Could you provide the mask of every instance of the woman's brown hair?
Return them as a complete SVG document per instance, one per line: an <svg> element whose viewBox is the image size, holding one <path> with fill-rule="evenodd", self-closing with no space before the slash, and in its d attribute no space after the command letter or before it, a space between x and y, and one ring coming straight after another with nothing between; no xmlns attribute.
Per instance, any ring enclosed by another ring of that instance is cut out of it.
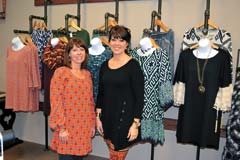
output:
<svg viewBox="0 0 240 160"><path fill-rule="evenodd" d="M128 51L131 47L131 33L130 29L122 25L115 25L117 26L114 26L110 29L109 34L109 42L110 42L112 38L122 39L126 41L128 44L127 49L125 51L128 55L129 53Z"/></svg>
<svg viewBox="0 0 240 160"><path fill-rule="evenodd" d="M73 48L75 46L80 48L80 47L84 48L86 55L85 54L85 59L81 65L81 69L86 69L87 67L88 55L89 53L88 48L84 41L79 38L74 38L70 39L67 45L65 50L64 61L64 65L70 68L71 68L71 60L69 54L70 52Z"/></svg>

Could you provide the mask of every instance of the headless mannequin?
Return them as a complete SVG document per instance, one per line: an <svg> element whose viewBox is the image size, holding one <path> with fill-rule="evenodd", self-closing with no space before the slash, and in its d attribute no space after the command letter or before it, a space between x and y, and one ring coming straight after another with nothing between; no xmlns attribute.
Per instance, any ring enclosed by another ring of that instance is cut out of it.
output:
<svg viewBox="0 0 240 160"><path fill-rule="evenodd" d="M22 49L25 45L22 43L21 39L17 36L18 37L14 37L12 40L12 48L14 51L18 51Z"/></svg>
<svg viewBox="0 0 240 160"><path fill-rule="evenodd" d="M200 39L199 43L198 43L199 45L197 49L193 50L193 55L194 53L195 57L202 59L206 59L214 57L214 56L219 52L211 47L211 43L209 39L207 38L202 38L204 39Z"/></svg>
<svg viewBox="0 0 240 160"><path fill-rule="evenodd" d="M153 45L150 39L151 38L145 37L140 40L140 44L141 48L138 49L137 52L140 56L147 56L153 53L156 49L157 48L153 47Z"/></svg>
<svg viewBox="0 0 240 160"><path fill-rule="evenodd" d="M51 44L52 48L56 48L55 47L58 43L59 42L59 38L52 38L51 40Z"/></svg>
<svg viewBox="0 0 240 160"><path fill-rule="evenodd" d="M91 47L89 49L89 54L94 55L98 55L102 54L105 50L105 48L102 44L101 40L98 38L96 37L92 39L90 43L91 45Z"/></svg>

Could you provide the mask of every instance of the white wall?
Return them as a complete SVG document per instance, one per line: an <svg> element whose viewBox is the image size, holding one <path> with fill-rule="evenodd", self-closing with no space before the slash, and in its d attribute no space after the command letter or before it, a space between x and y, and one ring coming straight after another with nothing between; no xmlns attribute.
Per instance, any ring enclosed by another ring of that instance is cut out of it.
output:
<svg viewBox="0 0 240 160"><path fill-rule="evenodd" d="M175 59L178 60L179 51L183 33L191 27L196 26L204 20L204 13L206 5L206 0L162 0L162 19L165 24L174 30L175 34ZM43 7L34 7L34 0L7 0L7 16L5 20L0 20L0 90L5 92L5 59L6 49L10 44L13 37L16 36L13 32L14 29L28 30L28 18L31 14L43 16ZM151 19L151 12L154 10L158 10L157 0L140 0L136 1L125 1L119 3L119 24L122 24L130 28L132 32L132 45L133 47L137 46L142 35L143 29L150 27ZM237 16L240 15L240 9L239 11L240 1L238 0L211 0L210 17L218 26L227 30L232 34L233 50L233 60L235 65L237 52L240 42L240 23ZM42 144L45 144L45 134L44 117L42 112L36 113L18 113L14 125L14 130L17 137L26 141L30 141ZM196 153L196 146L176 144L175 132L171 131L166 131L166 143L162 146L159 145L155 147L155 159L158 160L163 159L174 160L178 159L182 160L189 159L195 159ZM87 29L91 35L92 30L104 24L104 15L106 12L115 13L115 2L110 2L106 3L97 3L81 4L81 27ZM60 27L64 27L64 17L66 13L76 15L77 9L77 5L60 5L56 6L48 6L48 28L56 29ZM127 159L134 159L145 160L150 159L150 154L151 144L140 144L131 149ZM221 138L219 151L207 149L201 150L201 159L220 159L225 140ZM94 147L92 154L101 155L107 157L108 153L105 145L100 137L96 137L93 141ZM172 108L166 113L166 117L177 118L177 108ZM51 138L52 134L49 129L49 141ZM227 120L225 115L224 122Z"/></svg>

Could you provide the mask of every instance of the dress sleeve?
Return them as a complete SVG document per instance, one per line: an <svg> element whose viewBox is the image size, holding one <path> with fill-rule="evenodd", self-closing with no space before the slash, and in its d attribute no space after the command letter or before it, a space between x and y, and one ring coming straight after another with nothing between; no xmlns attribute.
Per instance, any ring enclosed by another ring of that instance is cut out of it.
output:
<svg viewBox="0 0 240 160"><path fill-rule="evenodd" d="M89 97L90 99L89 112L90 122L94 129L96 120L95 112L95 108L94 104L95 105L94 101L93 92L93 85L91 73L89 71L87 72L88 74L88 78L90 86L90 93Z"/></svg>
<svg viewBox="0 0 240 160"><path fill-rule="evenodd" d="M159 75L161 75L159 82L159 95L160 103L161 107L163 107L165 111L170 107L172 106L173 102L173 94L172 77L172 70L171 68L169 56L167 52L165 51L160 52L162 53L161 63L159 71Z"/></svg>
<svg viewBox="0 0 240 160"><path fill-rule="evenodd" d="M63 98L64 93L65 79L63 68L62 67L57 69L56 69L53 76L51 80L50 87L50 96L51 110L49 118L49 124L50 128L56 131L59 130L66 128L65 125L65 113L63 105L64 96Z"/></svg>
<svg viewBox="0 0 240 160"><path fill-rule="evenodd" d="M102 109L103 103L104 89L103 82L102 78L104 73L104 67L105 69L104 65L107 63L105 62L101 65L99 73L99 77L98 92L97 97L96 108Z"/></svg>
<svg viewBox="0 0 240 160"><path fill-rule="evenodd" d="M134 118L138 118L141 119L142 111L143 111L144 101L144 79L143 72L139 64L136 60L133 61L137 62L133 64L132 67L131 79L131 83L135 97L136 103L135 101L134 112Z"/></svg>
<svg viewBox="0 0 240 160"><path fill-rule="evenodd" d="M184 61L183 53L180 53L179 59L177 65L177 67L175 73L173 84L173 88L174 104L175 106L179 106L183 104L184 104L185 88L184 68L184 64L183 59Z"/></svg>
<svg viewBox="0 0 240 160"><path fill-rule="evenodd" d="M229 111L231 108L232 95L233 91L232 78L232 59L230 55L231 54L225 53L219 53L221 54L225 54L224 59L223 65L221 65L220 83L220 85L215 101L214 108L218 110L225 111Z"/></svg>

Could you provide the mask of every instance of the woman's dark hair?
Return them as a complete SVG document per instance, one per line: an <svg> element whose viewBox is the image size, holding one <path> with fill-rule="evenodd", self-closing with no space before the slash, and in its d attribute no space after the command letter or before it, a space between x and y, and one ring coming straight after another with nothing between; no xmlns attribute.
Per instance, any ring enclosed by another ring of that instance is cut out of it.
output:
<svg viewBox="0 0 240 160"><path fill-rule="evenodd" d="M73 48L75 46L80 48L80 47L84 48L85 52L86 52L85 59L81 65L81 69L86 69L87 67L88 56L89 54L88 48L84 41L78 38L74 38L70 39L66 47L65 52L64 61L64 65L70 68L71 68L71 60L69 54L70 52Z"/></svg>
<svg viewBox="0 0 240 160"><path fill-rule="evenodd" d="M110 29L109 34L109 43L111 39L114 38L121 39L125 40L128 44L128 48L130 48L131 42L131 33L130 29L129 29L126 27L121 25L118 25L114 26ZM128 53L127 50L126 52Z"/></svg>

